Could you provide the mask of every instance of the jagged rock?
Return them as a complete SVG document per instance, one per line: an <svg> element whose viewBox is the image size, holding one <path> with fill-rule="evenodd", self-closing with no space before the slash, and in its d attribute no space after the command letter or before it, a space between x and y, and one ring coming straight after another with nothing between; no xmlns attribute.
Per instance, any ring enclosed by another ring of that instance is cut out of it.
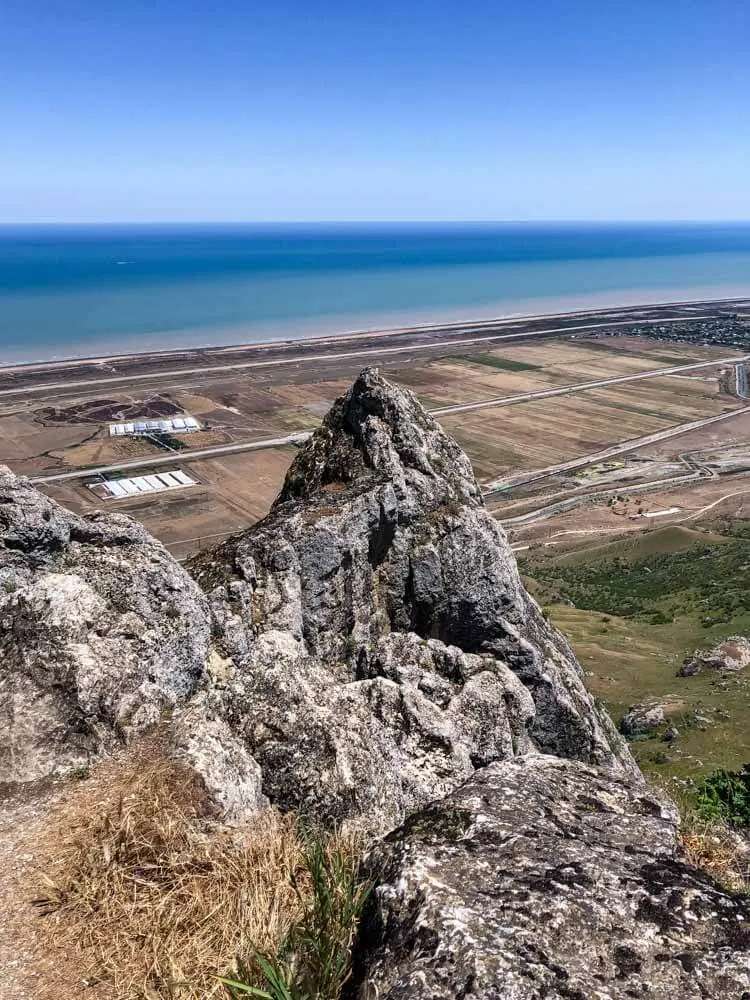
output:
<svg viewBox="0 0 750 1000"><path fill-rule="evenodd" d="M670 803L631 778L569 760L538 755L491 764L446 798L416 813L374 850L367 867L375 885L365 912L355 956L355 973L348 995L353 1000L480 1000L621 1000L643 996L658 1000L750 1000L750 898L728 892L681 862L676 833L676 811Z"/></svg>
<svg viewBox="0 0 750 1000"><path fill-rule="evenodd" d="M666 723L666 717L664 705L658 701L653 700L648 702L642 703L631 706L628 712L621 721L620 727L621 732L629 737L653 733Z"/></svg>
<svg viewBox="0 0 750 1000"><path fill-rule="evenodd" d="M686 677L695 675L707 669L723 672L737 672L750 665L750 639L739 636L732 636L710 649L697 650L684 661L678 672L678 676Z"/></svg>
<svg viewBox="0 0 750 1000"><path fill-rule="evenodd" d="M0 781L27 781L66 771L81 764L117 739L127 739L145 730L196 690L203 671L210 634L209 612L202 592L160 544L130 518L116 513L78 517L0 467L0 777Z"/></svg>
<svg viewBox="0 0 750 1000"><path fill-rule="evenodd" d="M228 667L208 693L212 712L226 722L261 766L263 790L275 803L330 821L363 818L371 828L385 829L402 820L406 810L446 793L489 762L537 750L637 773L608 718L597 711L583 684L582 673L566 640L546 621L521 584L514 559L500 526L486 511L468 459L411 394L388 383L373 370L366 370L335 406L292 464L281 493L266 520L188 564L208 595L214 618L214 638Z"/></svg>

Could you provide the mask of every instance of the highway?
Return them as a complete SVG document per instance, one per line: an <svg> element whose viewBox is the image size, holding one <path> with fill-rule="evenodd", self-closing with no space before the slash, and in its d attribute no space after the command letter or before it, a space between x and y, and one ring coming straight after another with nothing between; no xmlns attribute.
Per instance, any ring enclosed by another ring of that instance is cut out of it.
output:
<svg viewBox="0 0 750 1000"><path fill-rule="evenodd" d="M31 480L35 484L76 479L177 462L186 463L234 453L254 451L302 443L310 437L310 432L300 432L282 437L181 451L169 456L137 459L100 467L74 470L35 477ZM473 410L511 405L655 377L674 375L693 370L715 367L722 364L737 364L737 357L732 357L665 368L650 369L642 372L585 382L475 402L456 404L431 410L432 415L438 417ZM525 477L529 475L539 478L576 468L589 463L588 459L578 459L570 463L507 480L499 480L488 493L534 481ZM669 428L664 431L609 449L593 461L663 439L685 431ZM678 426L690 430L735 414L741 410ZM750 360L749 354L742 360Z"/></svg>
<svg viewBox="0 0 750 1000"><path fill-rule="evenodd" d="M670 479L613 490L602 491L578 498L567 505L563 502L533 511L515 518L502 519L503 527L523 526L539 520L543 520L555 514L564 512L589 500L627 492L646 491L660 485L671 485L683 483L695 477L675 477ZM744 489L728 493L682 518L670 519L670 525L679 525L698 518L727 500L740 496L750 494L750 489ZM556 532L540 543L544 546L562 544L551 540L559 536L570 536L615 534L622 535L624 527L617 528L571 529ZM530 548L529 544L511 545L512 551L520 551Z"/></svg>
<svg viewBox="0 0 750 1000"><path fill-rule="evenodd" d="M0 389L0 397L45 393L55 390L73 390L94 386L103 388L115 384L133 384L148 380L179 378L189 375L199 375L205 377L251 369L304 364L311 362L332 362L356 359L366 359L427 350L439 352L448 347L465 347L469 345L545 337L557 334L568 334L600 329L635 325L635 321L631 318L619 321L600 321L593 323L513 333L490 334L481 336L412 344L406 346L382 347L357 350L232 363L224 365L207 365L191 368L179 368L171 370L110 376L101 376L96 378L58 382L43 382L22 387ZM686 322L686 316L675 316L638 320L638 325ZM702 315L694 315L689 318L695 320L710 318Z"/></svg>
<svg viewBox="0 0 750 1000"><path fill-rule="evenodd" d="M536 522L565 512L592 501L630 493L647 492L662 486L672 487L693 482L703 477L698 471L689 474L681 475L629 486L613 487L580 495L540 507L522 514L506 518L499 516L504 527L518 527Z"/></svg>
<svg viewBox="0 0 750 1000"><path fill-rule="evenodd" d="M173 465L202 460L228 454L266 449L304 442L311 436L311 432L303 432L276 438L253 442L238 443L180 452L173 452L167 456L158 456L150 458L132 460L111 465L85 469L79 469L66 472L31 478L30 483L39 484L84 478L116 472L134 470L138 468L169 464Z"/></svg>
<svg viewBox="0 0 750 1000"><path fill-rule="evenodd" d="M713 367L724 364L736 364L738 359L733 357L664 368L648 370L638 373L572 384L570 385L470 403L456 404L431 410L431 414L437 417L445 415L491 407L499 407L532 400L552 397L590 389L599 388L621 383L627 383L650 378L673 375L693 370ZM744 361L750 360L750 354L739 360Z"/></svg>
<svg viewBox="0 0 750 1000"><path fill-rule="evenodd" d="M750 407L744 407L711 417L679 424L651 434L619 443L597 452L543 469L493 481L484 496L492 496L518 486L531 484L554 475L571 471L604 461L622 454L718 423L750 412Z"/></svg>
<svg viewBox="0 0 750 1000"><path fill-rule="evenodd" d="M661 486L673 486L689 484L701 479L715 478L717 474L712 470L698 461L689 453L679 455L680 461L690 471L672 476L631 485L611 485L601 489L592 491L590 487L579 487L557 500L553 500L539 507L521 514L502 518L502 523L509 527L526 525L568 511L591 501L630 493L647 492Z"/></svg>

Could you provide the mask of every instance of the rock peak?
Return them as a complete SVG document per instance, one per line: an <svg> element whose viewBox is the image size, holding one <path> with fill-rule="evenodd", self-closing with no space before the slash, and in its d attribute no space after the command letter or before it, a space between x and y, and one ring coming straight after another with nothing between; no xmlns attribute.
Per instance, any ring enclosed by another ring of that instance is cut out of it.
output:
<svg viewBox="0 0 750 1000"><path fill-rule="evenodd" d="M424 500L431 494L438 505L454 501L481 505L481 495L468 458L458 445L426 411L412 393L386 380L376 368L366 368L360 374L347 393L335 402L322 424L302 450L292 465L277 503L310 498L316 494L352 488L359 490L370 489L375 482L391 481L402 497L409 491L416 491Z"/></svg>
<svg viewBox="0 0 750 1000"><path fill-rule="evenodd" d="M412 808L456 787L481 766L536 750L632 773L635 765L608 720L593 704L571 649L525 592L503 530L484 506L468 457L409 391L391 384L374 369L366 369L334 406L293 463L279 497L265 520L189 564L209 596L222 655L235 665L222 695L221 716L234 718L263 774L263 790L273 802L329 822L361 818L373 828L383 830Z"/></svg>

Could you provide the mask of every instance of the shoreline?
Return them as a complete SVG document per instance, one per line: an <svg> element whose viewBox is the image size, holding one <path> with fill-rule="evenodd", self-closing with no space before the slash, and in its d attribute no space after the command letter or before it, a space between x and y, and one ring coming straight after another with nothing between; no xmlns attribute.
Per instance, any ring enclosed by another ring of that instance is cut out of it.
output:
<svg viewBox="0 0 750 1000"><path fill-rule="evenodd" d="M717 310L723 306L750 309L750 286L722 288L722 294L714 296L701 295L685 298L640 299L640 291L631 291L629 301L618 295L616 300L594 304L592 295L565 297L570 308L560 308L549 311L516 311L489 315L475 314L462 318L434 318L421 323L328 331L312 332L308 336L288 334L257 340L240 340L167 347L154 347L126 352L110 353L72 354L59 357L0 361L0 373L7 375L17 372L21 374L81 366L177 359L210 353L218 359L223 355L257 351L262 353L274 349L310 348L320 345L349 344L358 340L382 341L392 337L416 337L486 330L536 322L569 321L575 317L590 317L621 316L636 311L633 322L645 319L638 311L704 307ZM176 341L180 335L179 330L164 335ZM573 300L584 300L573 306Z"/></svg>

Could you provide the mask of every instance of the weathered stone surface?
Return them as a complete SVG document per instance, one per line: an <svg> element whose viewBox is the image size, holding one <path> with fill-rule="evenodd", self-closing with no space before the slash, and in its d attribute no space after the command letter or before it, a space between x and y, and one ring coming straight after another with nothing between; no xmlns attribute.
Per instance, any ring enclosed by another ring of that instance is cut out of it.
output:
<svg viewBox="0 0 750 1000"><path fill-rule="evenodd" d="M281 493L265 521L190 563L190 569L207 592L214 617L214 638L228 667L208 694L213 713L225 720L261 766L264 792L275 802L327 820L360 819L382 830L400 821L406 810L446 793L490 761L539 750L636 773L608 718L598 712L583 684L581 670L565 639L546 621L521 584L514 559L500 526L486 511L468 459L411 394L388 383L373 370L366 370L335 406L292 465Z"/></svg>
<svg viewBox="0 0 750 1000"><path fill-rule="evenodd" d="M110 743L142 732L196 690L204 668L210 634L209 612L203 593L166 551L140 526L122 514L74 515L0 467L0 781L28 781L79 766Z"/></svg>
<svg viewBox="0 0 750 1000"><path fill-rule="evenodd" d="M750 665L750 639L739 636L732 636L710 649L697 650L683 662L678 674L683 677L692 676L708 669L723 672L737 672Z"/></svg>
<svg viewBox="0 0 750 1000"><path fill-rule="evenodd" d="M419 811L375 849L367 864L375 883L361 930L350 997L359 1000L470 1000L621 1000L640 996L659 1000L750 1000L750 898L725 891L680 861L674 806L631 778L575 761L538 755L490 764L442 801Z"/></svg>
<svg viewBox="0 0 750 1000"><path fill-rule="evenodd" d="M666 715L664 705L656 699L633 705L622 719L620 725L620 729L623 734L630 736L634 736L652 733L666 725Z"/></svg>

